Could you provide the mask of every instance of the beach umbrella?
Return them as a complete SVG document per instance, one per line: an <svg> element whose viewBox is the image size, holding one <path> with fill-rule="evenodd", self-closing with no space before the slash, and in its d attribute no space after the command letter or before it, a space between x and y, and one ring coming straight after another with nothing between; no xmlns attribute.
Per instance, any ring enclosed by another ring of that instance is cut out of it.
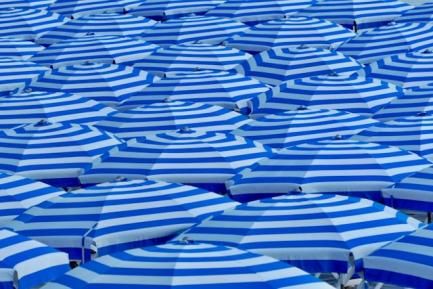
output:
<svg viewBox="0 0 433 289"><path fill-rule="evenodd" d="M39 288L46 283L57 278L69 270L68 259L66 254L57 251L41 243L15 233L9 230L1 229L0 232L0 286L4 289L12 289L16 288L25 289Z"/></svg>
<svg viewBox="0 0 433 289"><path fill-rule="evenodd" d="M16 37L25 40L34 40L40 37L47 32L52 30L66 22L66 18L58 14L44 10L16 8L10 7L6 9L0 9L0 37Z"/></svg>
<svg viewBox="0 0 433 289"><path fill-rule="evenodd" d="M248 104L251 117L256 118L268 114L273 114L296 109L303 105L313 109L333 109L346 111L366 116L371 116L397 97L401 96L403 92L401 88L383 81L371 78L366 78L358 74L347 75L335 74L331 74L290 80L251 100Z"/></svg>
<svg viewBox="0 0 433 289"><path fill-rule="evenodd" d="M433 20L432 16L433 10L433 2L429 1L417 6L412 9L405 11L401 16L396 19L394 19L398 22L429 22Z"/></svg>
<svg viewBox="0 0 433 289"><path fill-rule="evenodd" d="M159 49L146 56L146 57L135 62L134 66L136 67L161 76L165 73L172 72L180 72L187 73L198 69L205 70L230 70L240 63L249 59L253 56L237 49L218 45L214 45L202 43L194 43L192 44L173 45L165 48Z"/></svg>
<svg viewBox="0 0 433 289"><path fill-rule="evenodd" d="M53 67L57 67L65 65L84 63L88 61L104 63L130 63L145 58L159 47L141 40L128 37L112 35L102 36L95 36L90 33L90 35L61 41L54 44L33 56L31 60L37 63Z"/></svg>
<svg viewBox="0 0 433 289"><path fill-rule="evenodd" d="M383 58L375 62L369 64L366 68L366 75L384 80L406 88L423 86L433 82L433 50L428 49L423 51L406 53L407 54L399 54Z"/></svg>
<svg viewBox="0 0 433 289"><path fill-rule="evenodd" d="M174 131L186 127L201 131L224 132L229 132L248 122L248 118L238 113L226 109L219 106L198 103L175 101L156 103L147 106L139 107L125 111L115 113L95 125L102 130L108 131L123 139L127 139L139 137L144 137L150 134Z"/></svg>
<svg viewBox="0 0 433 289"><path fill-rule="evenodd" d="M78 185L77 178L81 169L88 166L102 153L122 142L110 134L99 130L91 126L63 123L49 123L45 121L41 121L37 123L24 125L12 129L0 130L0 172L12 174L15 173L22 176L41 181L60 187L72 187Z"/></svg>
<svg viewBox="0 0 433 289"><path fill-rule="evenodd" d="M265 83L276 86L282 82L293 79L305 77L309 77L332 73L346 73L351 74L363 68L356 61L337 52L319 48L301 46L299 47L283 48L279 47L271 49L255 55L255 57L241 63L235 69L239 72L255 78Z"/></svg>
<svg viewBox="0 0 433 289"><path fill-rule="evenodd" d="M86 63L60 67L47 72L36 79L31 84L32 88L56 92L60 91L77 94L79 96L90 98L110 106L115 106L159 78L139 69L133 68L129 66L88 62Z"/></svg>
<svg viewBox="0 0 433 289"><path fill-rule="evenodd" d="M369 143L352 140L344 140L338 137L334 139L302 144L277 151L272 157L261 160L249 168L244 170L227 182L227 186L233 199L244 202L269 196L294 192L301 190L309 193L338 194L365 197L375 200L381 200L381 189L401 180L407 176L431 165L431 163L415 154L397 148L374 143Z"/></svg>
<svg viewBox="0 0 433 289"><path fill-rule="evenodd" d="M218 246L185 241L186 242L175 242L153 247L134 249L98 258L71 271L55 281L46 285L42 289L67 288L90 288L102 286L108 289L116 288L121 289L134 288L138 289L151 288L168 288L172 289L183 288L197 289L205 287L210 288L229 288L250 289L261 288L288 289L304 289L308 288L323 289L332 289L333 287L309 275L301 270L271 258L230 247Z"/></svg>
<svg viewBox="0 0 433 289"><path fill-rule="evenodd" d="M348 280L354 272L359 271L362 267L362 258L387 243L415 230L422 224L418 221L409 217L398 211L367 199L358 198L328 194L296 194L260 200L241 205L214 216L193 227L178 237L186 238L196 241L236 247L240 249L266 255L289 263L311 273L331 273L347 274Z"/></svg>
<svg viewBox="0 0 433 289"><path fill-rule="evenodd" d="M26 86L30 84L32 80L36 78L40 75L50 70L49 68L39 65L33 62L11 58L5 58L0 57L0 92L11 91L17 89L22 89Z"/></svg>
<svg viewBox="0 0 433 289"><path fill-rule="evenodd" d="M347 136L353 135L375 124L377 121L371 119L363 116L342 111L320 109L309 109L301 107L297 110L289 111L272 115L267 115L247 123L236 129L232 133L264 144L275 149L279 149L296 145L307 142L328 139L336 135Z"/></svg>
<svg viewBox="0 0 433 289"><path fill-rule="evenodd" d="M51 5L57 0L5 0L0 3L0 9L7 9L12 7L15 8L23 8L42 9L46 9Z"/></svg>
<svg viewBox="0 0 433 289"><path fill-rule="evenodd" d="M138 37L145 31L157 23L152 20L143 17L135 16L128 14L106 13L101 13L99 14L94 14L74 19L48 32L38 39L37 42L44 45L50 45L65 40L84 36L92 33L97 36L112 35Z"/></svg>
<svg viewBox="0 0 433 289"><path fill-rule="evenodd" d="M142 2L138 0L111 0L107 2L106 0L84 0L86 1L78 0L56 0L54 4L50 5L49 9L57 13L73 18L85 16L94 14L98 13L109 12L123 12L127 7L139 5Z"/></svg>
<svg viewBox="0 0 433 289"><path fill-rule="evenodd" d="M345 28L335 23L325 20L313 18L292 16L285 18L274 20L259 24L244 31L228 39L224 42L227 46L254 53L263 51L277 47L296 47L300 45L305 45L309 47L330 48L335 48L357 35Z"/></svg>
<svg viewBox="0 0 433 289"><path fill-rule="evenodd" d="M433 229L433 225L430 225L388 244L369 255L363 258L365 279L369 281L391 284L408 288L414 288L425 289L433 287L433 267L431 251L432 251Z"/></svg>
<svg viewBox="0 0 433 289"><path fill-rule="evenodd" d="M27 60L35 54L40 51L44 49L43 47L34 43L30 41L19 39L21 38L4 37L0 37L0 55L3 57L12 58L22 60Z"/></svg>
<svg viewBox="0 0 433 289"><path fill-rule="evenodd" d="M27 209L43 202L44 201L64 193L64 191L48 185L44 183L36 181L16 175L11 175L0 173L0 226L2 226L22 213Z"/></svg>
<svg viewBox="0 0 433 289"><path fill-rule="evenodd" d="M120 175L132 179L141 179L145 178L192 185L208 189L215 192L225 192L224 183L238 172L263 158L271 156L271 150L263 145L241 137L230 134L196 131L185 128L175 132L156 134L141 138L132 139L114 148L99 158L90 168L86 170L80 178L82 184L94 184L112 180Z"/></svg>
<svg viewBox="0 0 433 289"><path fill-rule="evenodd" d="M13 128L23 124L35 123L43 119L52 122L68 122L80 124L94 124L104 119L115 110L92 100L67 93L59 92L32 91L28 88L25 92L19 93L0 93L0 129Z"/></svg>
<svg viewBox="0 0 433 289"><path fill-rule="evenodd" d="M99 256L126 249L153 245L163 243L184 230L215 213L234 207L237 203L223 196L190 186L150 181L136 180L132 181L121 181L101 184L97 186L70 192L49 200L26 211L14 220L6 225L15 231L68 253L71 260L79 260L86 261L91 257L92 251L94 256Z"/></svg>
<svg viewBox="0 0 433 289"><path fill-rule="evenodd" d="M247 100L257 97L260 94L269 90L269 87L255 79L230 71L199 70L187 73L169 73L163 78L155 82L139 92L125 100L119 109L125 109L169 100L172 101L183 101L205 103L213 105L219 105L229 109L241 109L245 107Z"/></svg>
<svg viewBox="0 0 433 289"><path fill-rule="evenodd" d="M205 16L188 16L175 19L171 19L157 24L150 28L142 35L143 39L152 43L165 47L172 45L189 43L202 42L213 44L217 44L237 33L247 29L249 26L228 18Z"/></svg>
<svg viewBox="0 0 433 289"><path fill-rule="evenodd" d="M346 55L354 58L359 62L364 64L373 62L395 54L405 53L409 51L420 50L428 48L433 46L433 23L396 23L392 22L387 25L378 28L367 30L358 34L358 36L350 40L338 48L338 51Z"/></svg>

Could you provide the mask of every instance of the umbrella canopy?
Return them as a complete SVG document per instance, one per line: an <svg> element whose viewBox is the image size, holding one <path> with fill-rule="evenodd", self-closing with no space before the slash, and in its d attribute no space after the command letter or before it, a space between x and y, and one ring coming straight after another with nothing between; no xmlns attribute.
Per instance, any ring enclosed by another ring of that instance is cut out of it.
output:
<svg viewBox="0 0 433 289"><path fill-rule="evenodd" d="M101 184L97 186L68 193L49 200L28 210L11 222L6 225L15 231L68 253L71 260L88 260L93 250L96 255L102 255L125 249L151 245L163 243L179 233L213 214L233 207L237 204L228 198L193 187L160 182L135 180Z"/></svg>
<svg viewBox="0 0 433 289"><path fill-rule="evenodd" d="M199 42L204 42L212 44L217 44L235 34L247 29L249 26L228 18L205 16L189 16L176 19L171 19L167 21L159 23L147 30L145 32L142 36L144 39L148 41L164 47L172 45Z"/></svg>
<svg viewBox="0 0 433 289"><path fill-rule="evenodd" d="M337 52L319 48L300 46L302 47L283 48L279 47L270 49L259 54L234 68L239 72L253 77L263 82L274 86L279 84L284 81L304 77L308 77L332 73L346 73L351 74L361 69L361 65L354 60Z"/></svg>
<svg viewBox="0 0 433 289"><path fill-rule="evenodd" d="M371 116L394 99L401 96L403 92L401 88L383 81L371 78L366 78L358 74L347 75L332 74L326 75L296 79L285 82L254 99L251 100L248 104L250 111L252 117L256 118L268 114L273 114L295 109L301 106L305 106L316 109L331 109L342 110L366 116Z"/></svg>
<svg viewBox="0 0 433 289"><path fill-rule="evenodd" d="M104 119L115 110L92 100L67 93L59 92L32 91L28 89L24 92L20 93L0 93L0 129L13 128L23 124L35 123L42 119L48 120L50 122L68 122L80 124L93 124Z"/></svg>
<svg viewBox="0 0 433 289"><path fill-rule="evenodd" d="M294 192L301 190L311 193L330 193L366 197L376 200L381 200L381 190L411 174L432 165L431 163L415 154L393 147L372 143L368 143L352 140L342 140L337 138L333 140L327 140L302 144L278 151L270 158L261 160L253 166L242 171L227 183L231 196L236 200L244 202L269 196Z"/></svg>
<svg viewBox="0 0 433 289"><path fill-rule="evenodd" d="M44 10L16 8L9 7L9 8L0 10L0 37L16 37L27 40L34 40L40 37L44 34L54 29L68 20L65 17L55 13Z"/></svg>
<svg viewBox="0 0 433 289"><path fill-rule="evenodd" d="M397 22L429 22L433 20L432 16L433 10L433 4L430 0L429 2L424 3L404 12L401 16L396 19Z"/></svg>
<svg viewBox="0 0 433 289"><path fill-rule="evenodd" d="M7 173L14 173L37 180L41 180L50 184L62 187L77 186L77 179L81 169L88 166L102 153L122 142L110 134L89 126L64 123L50 123L43 121L37 123L25 125L10 129L0 131L0 171Z"/></svg>
<svg viewBox="0 0 433 289"><path fill-rule="evenodd" d="M15 289L13 288L27 289L38 288L48 282L57 278L69 270L68 259L66 254L57 251L43 244L5 229L0 229L0 268L0 286L4 289Z"/></svg>
<svg viewBox="0 0 433 289"><path fill-rule="evenodd" d="M5 0L0 3L0 9L7 9L11 7L16 8L25 8L42 9L46 9L51 5L57 0Z"/></svg>
<svg viewBox="0 0 433 289"><path fill-rule="evenodd" d="M172 242L164 245L146 248L129 250L108 256L101 257L69 272L54 282L48 284L41 289L68 288L88 288L97 287L125 289L133 287L137 289L152 288L168 288L172 289L183 288L197 289L202 288L229 288L250 289L261 288L288 289L303 289L307 288L324 289L332 289L333 287L309 275L301 270L271 258L244 251L234 248L207 244L182 242Z"/></svg>
<svg viewBox="0 0 433 289"><path fill-rule="evenodd" d="M141 90L159 78L142 70L123 65L113 65L109 64L86 62L88 63L68 66L62 66L47 72L36 79L31 84L32 88L50 91L60 91L77 94L77 95L93 99L109 106L115 106L137 92Z"/></svg>
<svg viewBox="0 0 433 289"><path fill-rule="evenodd" d="M335 195L309 194L297 194L265 199L248 203L225 211L206 220L182 234L179 238L186 238L201 242L208 242L235 247L245 250L270 256L290 263L311 273L333 272L340 273L349 273L351 267L361 267L361 258L387 243L401 236L417 229L422 223L393 209L366 199Z"/></svg>
<svg viewBox="0 0 433 289"><path fill-rule="evenodd" d="M128 139L138 137L142 137L154 133L160 133L174 131L186 127L202 131L225 132L229 132L248 122L248 118L236 112L231 111L218 106L199 103L183 102L177 101L158 103L112 114L104 120L100 121L96 126L101 129L111 132L121 139Z"/></svg>
<svg viewBox="0 0 433 289"><path fill-rule="evenodd" d="M228 71L199 70L189 73L170 73L160 80L155 82L136 94L130 97L122 103L121 108L123 109L145 105L168 100L173 101L186 101L204 103L223 106L228 109L244 109L248 100L256 97L260 94L269 90L266 85L252 78L234 72Z"/></svg>
<svg viewBox="0 0 433 289"><path fill-rule="evenodd" d="M0 37L0 55L3 57L12 58L20 60L27 60L35 54L40 51L44 49L43 47L34 43L30 41L23 40L19 38Z"/></svg>
<svg viewBox="0 0 433 289"><path fill-rule="evenodd" d="M337 47L351 38L355 37L355 33L352 32L335 23L325 20L313 18L292 16L287 18L274 20L259 24L243 32L232 37L225 41L225 45L254 53L260 52L277 47L292 47L301 45L305 45L311 47L318 47L322 48Z"/></svg>
<svg viewBox="0 0 433 289"><path fill-rule="evenodd" d="M50 186L44 183L35 181L16 175L9 175L0 173L0 226L2 226L22 213L27 209L43 202L44 201L64 193L66 192Z"/></svg>
<svg viewBox="0 0 433 289"><path fill-rule="evenodd" d="M84 0L86 1L78 0L56 0L54 4L50 5L50 10L55 12L72 18L76 17L80 17L94 14L98 13L109 12L121 12L130 6L134 6L139 5L141 1L137 0L111 0L108 2L105 0Z"/></svg>
<svg viewBox="0 0 433 289"><path fill-rule="evenodd" d="M146 178L188 184L209 189L216 192L225 192L224 182L243 169L263 158L271 156L271 150L263 145L241 137L228 134L209 132L197 132L190 129L183 129L176 132L151 135L145 138L132 139L101 156L80 178L82 184L97 183L113 180L119 175L133 179L141 179Z"/></svg>
<svg viewBox="0 0 433 289"><path fill-rule="evenodd" d="M145 18L128 14L106 13L102 13L100 14L94 14L74 19L43 35L42 38L38 39L38 43L48 45L64 40L84 36L89 33L93 33L98 36L107 35L112 35L136 37L142 35L140 34L157 23L155 21Z"/></svg>
<svg viewBox="0 0 433 289"><path fill-rule="evenodd" d="M40 75L50 70L51 69L39 65L33 62L10 58L0 58L0 92L11 91L17 89L22 89L26 86L30 84L32 80L36 78Z"/></svg>
<svg viewBox="0 0 433 289"><path fill-rule="evenodd" d="M89 35L87 36L64 40L54 44L33 56L31 60L37 63L53 67L58 67L64 65L78 64L90 61L104 63L116 63L133 62L145 58L159 47L141 40L128 37L112 35L100 36Z"/></svg>
<svg viewBox="0 0 433 289"><path fill-rule="evenodd" d="M358 36L350 40L338 48L338 51L346 55L354 58L361 63L370 63L395 54L404 53L409 51L425 49L433 46L433 23L392 23L375 29L367 30L357 35Z"/></svg>
<svg viewBox="0 0 433 289"><path fill-rule="evenodd" d="M194 43L190 44L174 45L158 50L138 61L135 61L135 67L160 75L170 72L180 72L187 73L198 69L203 70L230 70L240 63L249 59L252 58L252 55L233 48L202 43Z"/></svg>
<svg viewBox="0 0 433 289"><path fill-rule="evenodd" d="M432 256L433 224L426 227L386 245L363 259L364 264L365 278L369 281L381 282L405 287L425 289L433 287L433 269Z"/></svg>
<svg viewBox="0 0 433 289"><path fill-rule="evenodd" d="M347 136L353 135L373 125L378 122L367 117L342 111L300 108L297 110L284 112L279 114L267 115L245 124L231 133L259 142L276 149L297 145L302 143L321 140L328 139L336 135Z"/></svg>

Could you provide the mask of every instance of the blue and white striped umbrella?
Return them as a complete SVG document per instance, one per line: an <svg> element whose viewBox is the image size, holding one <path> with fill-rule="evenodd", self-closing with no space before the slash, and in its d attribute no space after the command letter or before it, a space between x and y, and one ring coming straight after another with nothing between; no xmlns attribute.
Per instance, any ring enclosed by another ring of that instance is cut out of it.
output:
<svg viewBox="0 0 433 289"><path fill-rule="evenodd" d="M171 19L167 21L159 23L147 30L145 32L142 36L145 40L164 47L172 45L199 42L203 42L213 44L217 44L234 35L247 29L249 26L228 18L205 16L190 16L176 19Z"/></svg>
<svg viewBox="0 0 433 289"><path fill-rule="evenodd" d="M7 9L12 7L15 8L24 8L41 9L45 9L47 8L57 0L3 0L0 4L0 9Z"/></svg>
<svg viewBox="0 0 433 289"><path fill-rule="evenodd" d="M304 289L308 288L323 289L332 289L333 287L307 274L301 270L271 258L229 247L211 245L211 244L192 243L184 242L173 242L159 246L130 250L99 258L69 272L55 281L40 289L68 289L101 287L108 289L126 289L130 288L141 289L169 288L174 289L187 288L191 289L212 288L221 288L256 289L263 288L286 289Z"/></svg>
<svg viewBox="0 0 433 289"><path fill-rule="evenodd" d="M433 82L433 50L427 49L427 50L403 54L399 54L384 58L381 59L376 62L369 64L366 68L366 75L384 80L406 88L423 86Z"/></svg>
<svg viewBox="0 0 433 289"><path fill-rule="evenodd" d="M338 52L327 50L326 49L301 46L300 47L284 48L278 47L263 52L235 67L238 72L254 77L263 82L274 86L291 79L321 75L332 73L346 73L351 74L361 69L361 65L354 60Z"/></svg>
<svg viewBox="0 0 433 289"><path fill-rule="evenodd" d="M23 40L19 38L5 37L0 37L0 53L1 57L12 58L22 60L27 60L35 54L40 51L44 49L43 47L34 43L30 41Z"/></svg>
<svg viewBox="0 0 433 289"><path fill-rule="evenodd" d="M99 36L89 35L87 36L64 40L54 44L33 56L31 60L37 63L54 67L65 65L84 63L88 61L104 63L115 63L134 62L143 59L156 50L159 47L141 40L122 36Z"/></svg>
<svg viewBox="0 0 433 289"><path fill-rule="evenodd" d="M390 24L375 29L367 30L357 35L358 36L350 40L338 48L338 51L346 55L354 58L362 64L370 63L395 54L405 53L409 51L420 50L428 48L433 46L433 23L390 23Z"/></svg>
<svg viewBox="0 0 433 289"><path fill-rule="evenodd" d="M431 163L415 154L400 149L379 144L361 142L353 140L342 140L336 139L301 144L278 151L271 158L265 159L242 171L226 183L232 197L236 200L244 202L265 197L294 192L301 190L310 193L327 193L366 197L377 200L381 199L381 190L411 174L432 165Z"/></svg>
<svg viewBox="0 0 433 289"><path fill-rule="evenodd" d="M48 123L44 121L37 122L39 123L25 125L10 129L0 131L0 172L9 173L14 173L29 178L43 181L47 183L61 187L75 186L78 184L77 178L83 168L89 167L98 156L122 142L110 134L89 126L64 123Z"/></svg>
<svg viewBox="0 0 433 289"><path fill-rule="evenodd" d="M253 53L260 52L277 47L296 47L300 45L305 45L311 47L330 48L328 47L336 48L356 35L355 33L335 23L329 21L306 17L299 17L294 16L286 18L274 20L259 24L243 32L232 37L225 41L225 45Z"/></svg>
<svg viewBox="0 0 433 289"><path fill-rule="evenodd" d="M85 16L94 14L98 13L109 12L121 12L130 6L137 6L142 2L139 0L109 0L111 1L103 0L84 0L86 1L78 0L56 0L54 4L50 5L50 10L57 13L67 16L72 18Z"/></svg>
<svg viewBox="0 0 433 289"><path fill-rule="evenodd" d="M394 19L398 22L429 22L433 20L433 2L429 1L417 6L412 9L405 11L401 16L396 19Z"/></svg>
<svg viewBox="0 0 433 289"><path fill-rule="evenodd" d="M297 13L298 11L311 5L316 0L237 0L227 0L226 2L209 11L206 15L211 16L230 18L242 22L246 22L250 24L254 24L258 22L281 18L285 16Z"/></svg>
<svg viewBox="0 0 433 289"><path fill-rule="evenodd" d="M43 119L52 122L68 122L80 124L94 124L104 119L115 110L92 100L67 93L59 92L33 91L28 90L21 93L0 93L0 129L13 128L23 124L35 123Z"/></svg>
<svg viewBox="0 0 433 289"><path fill-rule="evenodd" d="M0 287L3 289L15 289L13 288L26 289L39 288L46 283L57 278L69 270L68 258L66 254L57 251L41 243L15 233L9 230L3 229L0 232Z"/></svg>
<svg viewBox="0 0 433 289"><path fill-rule="evenodd" d="M52 91L60 91L72 93L98 101L110 106L115 106L137 92L142 90L151 83L159 78L142 70L123 65L115 65L89 62L91 63L80 64L60 67L47 72L32 82L31 86L36 89Z"/></svg>
<svg viewBox="0 0 433 289"><path fill-rule="evenodd" d="M39 65L33 62L27 61L11 58L0 58L0 92L11 91L17 89L22 89L31 83L31 81L38 77L40 75L50 70L49 68Z"/></svg>
<svg viewBox="0 0 433 289"><path fill-rule="evenodd" d="M320 76L296 79L285 82L269 91L252 100L248 104L252 117L256 118L268 114L273 114L295 109L301 106L305 106L316 109L329 109L342 110L367 116L371 116L395 98L400 97L403 93L402 89L396 86L383 81L371 78L366 78L357 74L345 75L332 74Z"/></svg>
<svg viewBox="0 0 433 289"><path fill-rule="evenodd" d="M237 204L226 197L190 186L160 182L136 180L106 183L61 195L45 202L26 211L7 225L8 228L58 249L67 252L71 260L88 260L93 250L95 257L126 249L153 245L163 243L184 230L198 223L211 215L233 207Z"/></svg>
<svg viewBox="0 0 433 289"><path fill-rule="evenodd" d="M175 45L160 49L140 60L135 62L135 67L160 75L170 72L180 72L187 73L198 69L205 70L230 70L240 63L249 59L252 58L252 55L236 49L218 45L214 45L202 43L189 44Z"/></svg>
<svg viewBox="0 0 433 289"><path fill-rule="evenodd" d="M127 108L136 107L169 100L172 101L184 101L204 103L215 105L219 105L229 109L235 110L245 108L247 100L257 97L260 94L269 90L266 85L252 78L234 72L226 71L198 70L198 71L187 73L170 73L160 80L155 82L147 87L137 94L130 97L122 103L121 108Z"/></svg>
<svg viewBox="0 0 433 289"><path fill-rule="evenodd" d="M432 258L433 224L426 227L390 243L379 249L363 259L365 276L366 281L378 282L392 284L407 288L411 288L424 289L433 288L433 267Z"/></svg>
<svg viewBox="0 0 433 289"><path fill-rule="evenodd" d="M15 37L27 40L34 40L40 37L44 34L52 30L66 22L67 20L64 16L44 10L34 9L12 8L8 8L6 9L0 9L0 37Z"/></svg>
<svg viewBox="0 0 433 289"><path fill-rule="evenodd" d="M41 182L37 182L17 175L9 175L0 173L0 226L2 226L6 223L12 220L27 209L49 199L64 193L66 192Z"/></svg>
<svg viewBox="0 0 433 289"><path fill-rule="evenodd" d="M139 137L144 137L150 134L168 132L177 130L186 127L201 131L224 132L229 132L248 122L248 118L236 112L231 111L218 106L199 103L185 102L176 101L174 102L168 102L158 103L112 114L104 120L100 121L96 126L101 129L108 131L123 139L127 139Z"/></svg>
<svg viewBox="0 0 433 289"><path fill-rule="evenodd" d="M378 122L367 117L342 111L330 110L307 109L302 107L297 110L289 111L272 115L268 115L247 123L232 132L234 134L259 142L276 149L297 145L302 143L321 140L328 139L336 135L347 136L353 135L373 125Z"/></svg>
<svg viewBox="0 0 433 289"><path fill-rule="evenodd" d="M143 17L135 16L128 14L106 13L102 13L100 14L94 14L74 19L60 26L45 34L36 41L39 43L45 45L50 45L59 42L63 40L72 39L85 36L92 32L95 36L111 35L137 37L141 35L146 30L152 27L157 22Z"/></svg>
<svg viewBox="0 0 433 289"><path fill-rule="evenodd" d="M123 144L116 147L100 157L80 178L82 184L93 184L112 180L120 175L132 179L141 179L145 178L178 183L183 183L205 188L217 192L225 192L224 182L243 169L253 164L262 158L271 156L271 150L263 145L241 137L230 134L194 131L186 128L176 132L151 135L145 138L132 139Z"/></svg>
<svg viewBox="0 0 433 289"><path fill-rule="evenodd" d="M179 239L186 238L200 242L207 242L235 247L245 250L270 256L290 263L311 273L319 273L332 272L354 274L349 270L354 267L361 269L361 258L387 243L401 236L417 229L421 223L393 209L366 199L328 194L295 194L261 200L237 206L236 208L227 210L206 220L182 234Z"/></svg>

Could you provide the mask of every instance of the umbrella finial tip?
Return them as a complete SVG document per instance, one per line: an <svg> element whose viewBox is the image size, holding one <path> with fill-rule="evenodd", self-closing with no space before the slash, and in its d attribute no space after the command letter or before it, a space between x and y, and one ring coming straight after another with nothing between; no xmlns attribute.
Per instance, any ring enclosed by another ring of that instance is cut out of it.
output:
<svg viewBox="0 0 433 289"><path fill-rule="evenodd" d="M127 178L123 176L118 176L113 180L116 182L122 182L127 180Z"/></svg>
<svg viewBox="0 0 433 289"><path fill-rule="evenodd" d="M432 48L428 48L426 49L421 53L426 54L432 54L433 53L433 49Z"/></svg>
<svg viewBox="0 0 433 289"><path fill-rule="evenodd" d="M36 123L35 126L39 126L37 127L48 125L49 123L46 119L42 119Z"/></svg>
<svg viewBox="0 0 433 289"><path fill-rule="evenodd" d="M343 138L342 135L338 134L334 136L334 140L341 140Z"/></svg>
<svg viewBox="0 0 433 289"><path fill-rule="evenodd" d="M23 92L27 93L31 93L32 92L32 88L27 88L23 90L25 91Z"/></svg>
<svg viewBox="0 0 433 289"><path fill-rule="evenodd" d="M88 36L95 35L95 33L93 32L87 32L86 35Z"/></svg>
<svg viewBox="0 0 433 289"><path fill-rule="evenodd" d="M194 131L190 128L186 126L181 128L177 131L180 133L190 133Z"/></svg>
<svg viewBox="0 0 433 289"><path fill-rule="evenodd" d="M180 243L185 244L191 244L194 242L187 237L188 236L184 236L180 241Z"/></svg>
<svg viewBox="0 0 433 289"><path fill-rule="evenodd" d="M307 110L307 106L303 105L299 106L297 109L298 111Z"/></svg>
<svg viewBox="0 0 433 289"><path fill-rule="evenodd" d="M422 112L418 112L416 115L420 117L423 116L427 116L428 114L428 113L424 111Z"/></svg>

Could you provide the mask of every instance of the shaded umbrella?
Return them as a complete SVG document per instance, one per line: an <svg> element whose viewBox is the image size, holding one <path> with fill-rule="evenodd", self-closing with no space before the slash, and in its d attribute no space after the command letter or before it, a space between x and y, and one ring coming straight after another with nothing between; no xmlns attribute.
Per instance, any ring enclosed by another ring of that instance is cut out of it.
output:
<svg viewBox="0 0 433 289"><path fill-rule="evenodd" d="M429 22L433 20L432 16L433 10L433 3L430 1L419 5L418 5L412 9L405 11L401 16L396 19L394 19L398 22Z"/></svg>
<svg viewBox="0 0 433 289"><path fill-rule="evenodd" d="M30 84L32 80L36 78L40 75L50 70L49 68L39 65L33 62L10 58L0 58L0 92L7 91L11 91L15 89L22 89L26 86Z"/></svg>
<svg viewBox="0 0 433 289"><path fill-rule="evenodd" d="M72 18L76 17L80 17L94 14L98 13L109 12L120 12L124 11L127 7L139 5L142 2L138 0L111 0L108 2L105 0L88 0L84 1L80 0L56 0L54 4L50 5L50 10L60 14L65 15Z"/></svg>
<svg viewBox="0 0 433 289"><path fill-rule="evenodd" d="M15 58L21 60L27 60L35 54L40 51L44 49L43 47L34 43L30 41L23 40L19 38L5 37L0 37L0 56L10 58Z"/></svg>
<svg viewBox="0 0 433 289"><path fill-rule="evenodd" d="M45 9L47 8L57 0L3 0L0 4L0 9L7 9L11 7L16 8L26 8L41 9Z"/></svg>
<svg viewBox="0 0 433 289"><path fill-rule="evenodd" d="M97 186L67 193L47 201L28 210L7 225L15 231L68 253L71 260L88 260L92 251L98 256L126 249L163 243L189 227L216 213L233 207L237 204L228 198L193 187L160 182L135 180L101 184Z"/></svg>
<svg viewBox="0 0 433 289"><path fill-rule="evenodd" d="M253 77L263 82L273 85L277 85L284 81L298 78L315 76L332 73L347 73L351 74L363 68L356 61L337 52L323 49L302 46L295 48L282 48L278 47L263 52L235 67L237 71Z"/></svg>

